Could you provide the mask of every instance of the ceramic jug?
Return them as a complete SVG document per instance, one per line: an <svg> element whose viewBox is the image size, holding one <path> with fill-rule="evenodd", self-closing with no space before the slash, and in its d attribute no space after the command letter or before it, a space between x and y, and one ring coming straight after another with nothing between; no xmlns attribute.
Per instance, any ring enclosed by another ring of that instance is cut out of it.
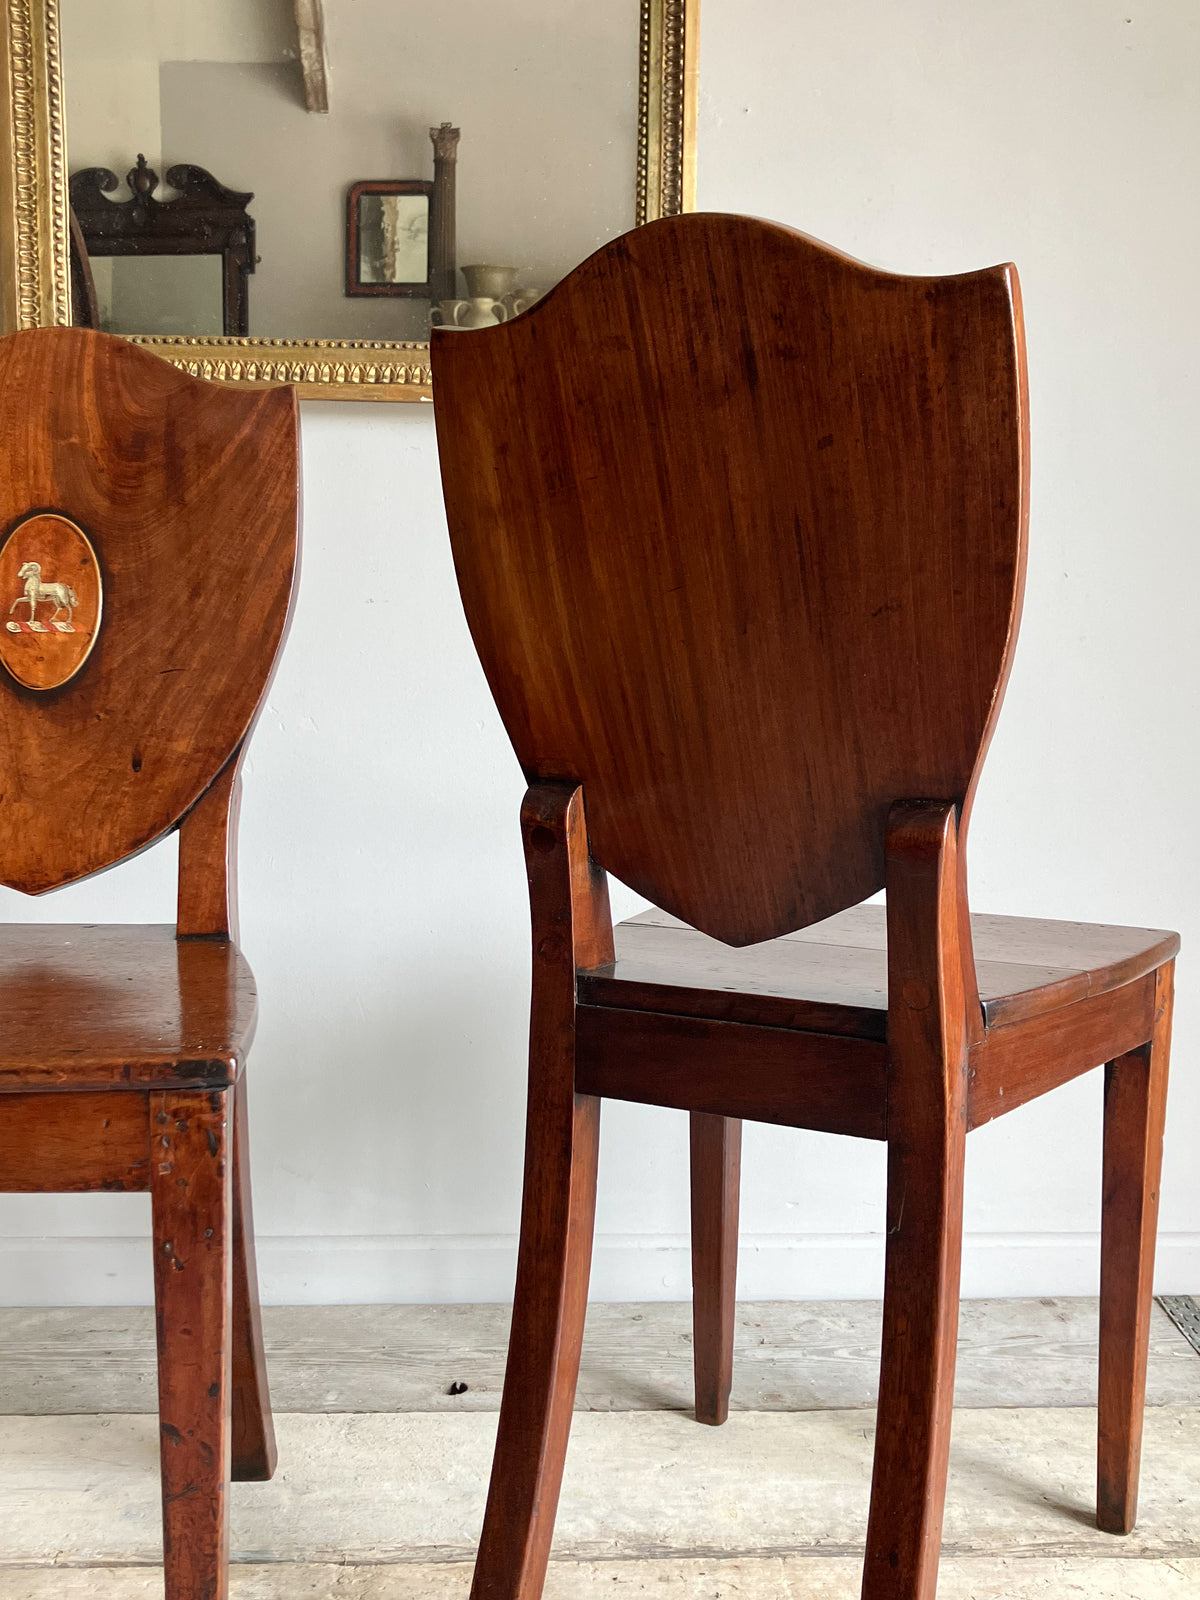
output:
<svg viewBox="0 0 1200 1600"><path fill-rule="evenodd" d="M462 267L461 271L467 286L468 295L473 299L487 298L496 301L502 301L513 289L517 276L516 267L477 264Z"/></svg>
<svg viewBox="0 0 1200 1600"><path fill-rule="evenodd" d="M431 310L431 323L447 328L474 329L489 327L506 320L509 313L506 305L489 297L479 296L464 300L442 300Z"/></svg>
<svg viewBox="0 0 1200 1600"><path fill-rule="evenodd" d="M526 310L542 297L545 291L539 288L522 289L517 288L505 296L502 303L506 309L509 318L517 316Z"/></svg>

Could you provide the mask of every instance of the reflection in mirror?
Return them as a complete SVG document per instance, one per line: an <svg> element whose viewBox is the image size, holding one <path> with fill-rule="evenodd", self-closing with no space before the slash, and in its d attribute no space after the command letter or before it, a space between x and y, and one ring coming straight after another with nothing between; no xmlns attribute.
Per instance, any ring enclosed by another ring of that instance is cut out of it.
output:
<svg viewBox="0 0 1200 1600"><path fill-rule="evenodd" d="M245 333L277 339L425 339L433 303L472 302L475 311L455 314L461 327L489 296L468 286L457 264L502 262L515 268L508 312L548 288L595 248L634 225L640 0L559 0L550 8L541 0L467 0L433 11L421 0L192 0L60 0L68 168L72 176L99 167L124 177L140 150L153 170L167 175L183 163L216 175L222 185L254 197L250 209L255 231ZM120 332L212 332L211 261L148 263L137 250L118 264L91 263L105 281L103 314ZM441 125L461 130L455 203L453 164L448 195L434 190ZM145 299L127 272L144 270Z"/></svg>
<svg viewBox="0 0 1200 1600"><path fill-rule="evenodd" d="M428 276L428 199L423 196L392 194L359 196L359 217L360 239L359 272L360 283L397 288L415 282L424 283Z"/></svg>
<svg viewBox="0 0 1200 1600"><path fill-rule="evenodd" d="M69 182L73 248L80 257L79 271L90 272L95 291L85 317L76 306L75 324L100 326L111 332L198 333L203 330L189 321L192 308L204 318L204 331L237 336L247 334L249 325L249 276L255 266L255 226L247 208L254 194L227 189L202 167L180 163L167 170L167 182L175 196L160 196L158 176L141 155L126 176L129 198L113 201L106 197L118 188L117 174L106 168L88 168L73 174ZM138 285L148 293L147 321L139 321ZM125 268L101 271L103 258L119 258ZM108 286L105 323L99 299L102 282ZM174 258L175 270L164 270L163 258ZM215 328L210 305L215 284ZM120 284L124 292L113 296L112 285ZM178 286L178 297L173 299L172 286Z"/></svg>
<svg viewBox="0 0 1200 1600"><path fill-rule="evenodd" d="M96 325L104 331L117 332L134 327L144 333L218 335L226 331L222 311L222 279L220 258L208 255L166 257L125 257L91 258L96 297Z"/></svg>

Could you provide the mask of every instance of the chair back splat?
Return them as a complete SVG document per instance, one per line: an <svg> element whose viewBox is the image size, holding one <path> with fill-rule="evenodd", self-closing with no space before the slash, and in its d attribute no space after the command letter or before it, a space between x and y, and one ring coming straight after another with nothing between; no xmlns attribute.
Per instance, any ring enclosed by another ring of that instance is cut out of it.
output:
<svg viewBox="0 0 1200 1600"><path fill-rule="evenodd" d="M36 895L108 867L157 839L188 814L241 749L258 709L285 630L295 567L298 514L296 404L292 390L236 391L196 380L121 339L66 327L0 338L0 771L0 881ZM223 837L235 784L223 781L206 834ZM223 848L211 852L217 873L225 867Z"/></svg>
<svg viewBox="0 0 1200 1600"><path fill-rule="evenodd" d="M595 859L655 904L733 946L779 937L856 903L883 887L886 813L894 800L932 797L967 807L1003 691L1018 620L1025 559L1027 424L1018 281L1011 265L949 278L901 277L869 269L784 227L735 216L695 214L655 222L599 250L529 313L485 332L435 332L436 411L450 531L467 617L492 690L527 777L583 783Z"/></svg>

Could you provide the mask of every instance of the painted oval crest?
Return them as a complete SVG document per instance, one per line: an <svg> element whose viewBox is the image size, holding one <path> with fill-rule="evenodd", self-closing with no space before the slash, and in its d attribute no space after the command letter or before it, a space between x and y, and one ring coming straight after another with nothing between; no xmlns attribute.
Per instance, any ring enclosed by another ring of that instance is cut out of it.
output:
<svg viewBox="0 0 1200 1600"><path fill-rule="evenodd" d="M102 607L102 583L95 552L83 531L64 514L37 511L15 526L0 551L0 660L16 682L35 690L53 689L69 681L83 665L91 651L100 626Z"/></svg>

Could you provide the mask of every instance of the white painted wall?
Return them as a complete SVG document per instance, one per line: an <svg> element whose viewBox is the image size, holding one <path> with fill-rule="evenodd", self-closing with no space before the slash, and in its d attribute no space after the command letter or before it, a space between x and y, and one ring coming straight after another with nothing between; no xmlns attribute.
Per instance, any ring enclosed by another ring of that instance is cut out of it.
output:
<svg viewBox="0 0 1200 1600"><path fill-rule="evenodd" d="M1175 926L1184 932L1159 1278L1165 1292L1200 1289L1200 1175L1193 1154L1200 1111L1196 708L1197 485L1191 455L1200 422L1197 304L1200 18L1184 0L1123 11L1091 0L952 6L921 0L704 1L701 202L785 219L889 269L944 272L1015 258L1024 278L1032 385L1034 480L1029 592L1018 664L978 804L971 851L974 901L982 909ZM520 1176L527 919L516 820L522 785L475 662L457 604L441 513L428 408L305 407L307 530L301 607L247 771L243 840L244 942L261 980L263 1021L251 1064L260 1255L267 1296L284 1301L506 1298L510 1292ZM1095 1291L1101 1087L1095 1074L971 1137L965 1285L968 1294ZM880 1286L883 1167L881 1149L782 1129L747 1129L741 1291L747 1296L868 1295ZM685 1118L606 1105L595 1293L607 1299L687 1294ZM2 1198L2 1297L16 1303L146 1299L150 1283L142 1196ZM171 916L171 849L159 849L121 873L31 907L50 918ZM348 565L356 575L348 621L339 582ZM31 905L8 896L0 915L27 916Z"/></svg>
<svg viewBox="0 0 1200 1600"><path fill-rule="evenodd" d="M163 61L270 62L293 60L299 55L293 0L204 0L199 4L170 0L61 0L60 13L62 63L68 113L68 143L72 148L71 171L85 165L108 165L122 181L139 150L160 174L164 171L161 143L160 66ZM294 69L297 87L301 71Z"/></svg>

